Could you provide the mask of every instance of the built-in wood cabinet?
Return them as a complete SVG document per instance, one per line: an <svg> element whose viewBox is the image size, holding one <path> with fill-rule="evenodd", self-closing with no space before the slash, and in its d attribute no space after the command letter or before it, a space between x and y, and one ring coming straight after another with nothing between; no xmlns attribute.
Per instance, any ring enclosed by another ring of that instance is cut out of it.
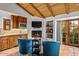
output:
<svg viewBox="0 0 79 59"><path fill-rule="evenodd" d="M4 36L0 37L0 51L2 51L6 49L8 49L14 47L18 45L18 38L20 38L20 35L11 35L7 36ZM23 38L27 38L27 35L26 34L22 34L21 37Z"/></svg>
<svg viewBox="0 0 79 59"><path fill-rule="evenodd" d="M26 27L27 22L27 18L25 17L12 15L11 18L12 18L12 22L13 28L21 28L19 27L23 28L24 28L25 25ZM22 26L23 26L24 27L22 27Z"/></svg>

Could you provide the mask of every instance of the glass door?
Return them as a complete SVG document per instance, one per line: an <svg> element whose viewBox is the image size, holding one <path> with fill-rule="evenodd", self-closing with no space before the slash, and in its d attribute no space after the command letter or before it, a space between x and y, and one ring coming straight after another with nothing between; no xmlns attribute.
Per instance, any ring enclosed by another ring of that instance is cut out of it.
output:
<svg viewBox="0 0 79 59"><path fill-rule="evenodd" d="M61 29L62 35L62 43L65 44L66 44L66 21L62 21L61 23L62 31Z"/></svg>
<svg viewBox="0 0 79 59"><path fill-rule="evenodd" d="M70 21L70 45L74 45L77 46L78 44L78 20L72 20L74 21Z"/></svg>
<svg viewBox="0 0 79 59"><path fill-rule="evenodd" d="M65 44L75 46L79 46L79 42L78 44L79 39L77 38L79 38L79 34L78 29L79 31L79 27L78 24L79 26L79 21L77 20L65 20L67 21L63 21L61 22L62 30L62 43Z"/></svg>

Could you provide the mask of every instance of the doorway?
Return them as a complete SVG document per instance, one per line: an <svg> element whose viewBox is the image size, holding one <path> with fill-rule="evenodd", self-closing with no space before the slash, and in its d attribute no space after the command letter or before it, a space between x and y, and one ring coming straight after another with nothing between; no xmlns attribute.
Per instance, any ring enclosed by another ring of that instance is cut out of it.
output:
<svg viewBox="0 0 79 59"><path fill-rule="evenodd" d="M67 20L61 21L61 25L62 29L61 28L62 36L62 43L66 45L75 46L79 47L79 20L75 19L76 20L72 19L74 20Z"/></svg>

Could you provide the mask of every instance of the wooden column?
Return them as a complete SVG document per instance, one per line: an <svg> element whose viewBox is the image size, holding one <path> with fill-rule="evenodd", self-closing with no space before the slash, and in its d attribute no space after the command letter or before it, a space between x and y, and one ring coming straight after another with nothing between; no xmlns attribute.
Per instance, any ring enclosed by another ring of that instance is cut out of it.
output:
<svg viewBox="0 0 79 59"><path fill-rule="evenodd" d="M66 44L68 45L69 44L70 36L70 25L69 27L70 24L68 19L66 22Z"/></svg>

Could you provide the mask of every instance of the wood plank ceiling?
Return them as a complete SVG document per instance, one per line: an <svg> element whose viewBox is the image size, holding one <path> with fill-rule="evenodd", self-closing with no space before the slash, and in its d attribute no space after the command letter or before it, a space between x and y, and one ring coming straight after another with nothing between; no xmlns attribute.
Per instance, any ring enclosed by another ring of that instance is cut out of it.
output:
<svg viewBox="0 0 79 59"><path fill-rule="evenodd" d="M61 14L67 13L67 14L71 12L78 11L79 11L79 4L75 3L69 3L71 4L65 3L17 3L17 5L24 9L24 10L33 16L36 16L44 18L52 16L55 16Z"/></svg>

